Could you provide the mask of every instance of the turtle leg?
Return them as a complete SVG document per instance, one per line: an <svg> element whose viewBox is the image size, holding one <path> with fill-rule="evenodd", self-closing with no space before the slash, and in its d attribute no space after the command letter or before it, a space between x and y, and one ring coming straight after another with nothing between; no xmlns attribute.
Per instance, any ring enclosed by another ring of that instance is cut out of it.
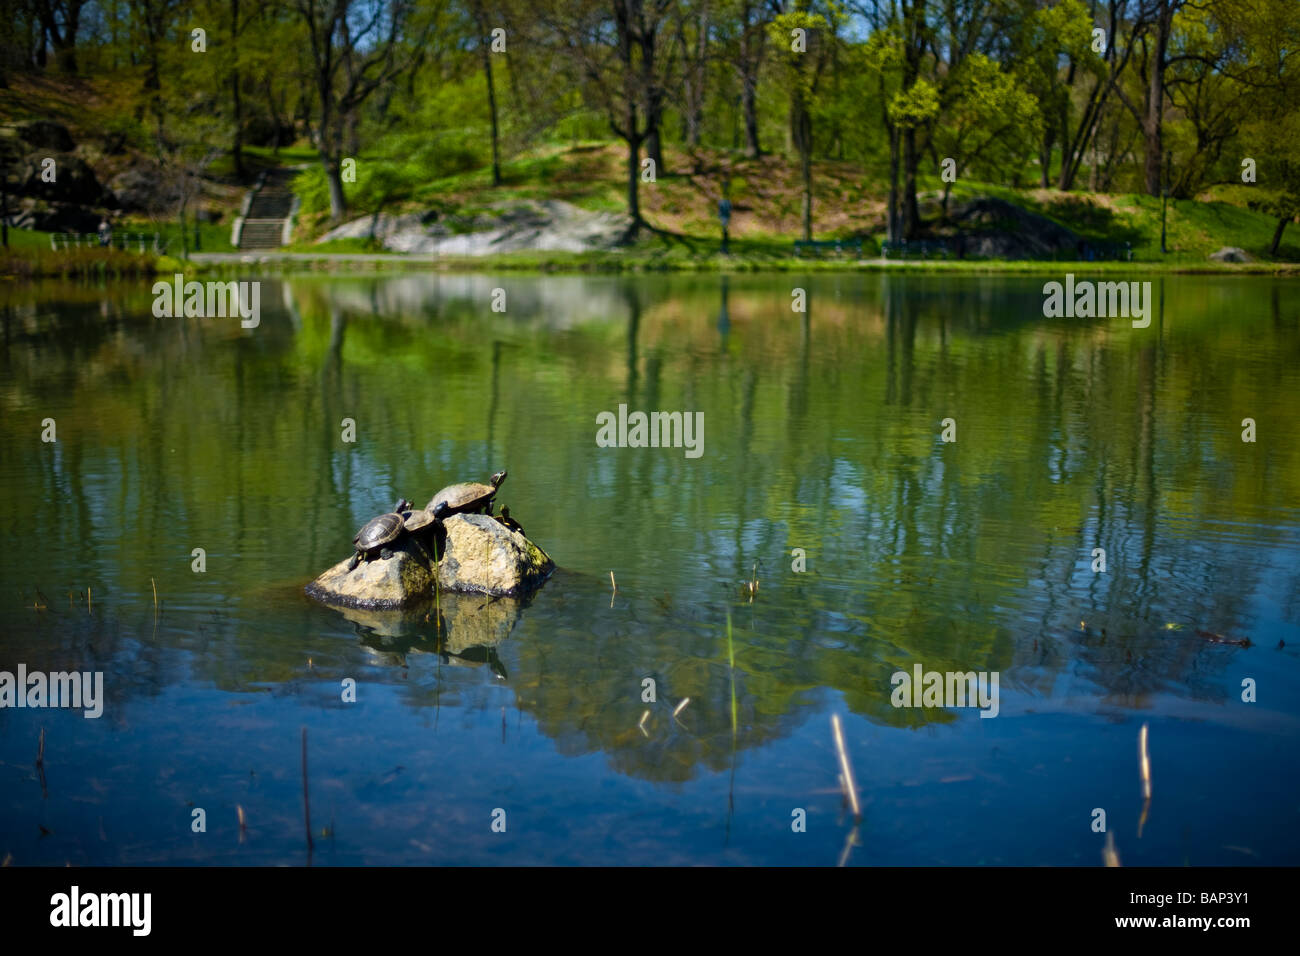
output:
<svg viewBox="0 0 1300 956"><path fill-rule="evenodd" d="M385 546L386 547L381 548L379 555L381 559L386 560L393 558L394 553L391 549Z"/></svg>
<svg viewBox="0 0 1300 956"><path fill-rule="evenodd" d="M347 567L348 572L355 570L359 563L361 558L361 552L355 552L349 561Z"/></svg>

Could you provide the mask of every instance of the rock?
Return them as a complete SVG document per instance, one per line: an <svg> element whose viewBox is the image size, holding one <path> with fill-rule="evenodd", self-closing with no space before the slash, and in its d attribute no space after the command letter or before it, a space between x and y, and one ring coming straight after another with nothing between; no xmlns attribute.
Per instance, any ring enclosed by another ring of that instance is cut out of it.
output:
<svg viewBox="0 0 1300 956"><path fill-rule="evenodd" d="M1208 256L1211 261L1231 263L1247 263L1253 261L1251 257L1243 250L1237 247L1223 247Z"/></svg>
<svg viewBox="0 0 1300 956"><path fill-rule="evenodd" d="M98 181L92 168L86 161L71 153L39 152L28 154L25 160L24 181L21 187L21 194L47 200L92 205L98 203L103 193L103 188ZM46 182L42 177L45 159L54 159L55 182Z"/></svg>
<svg viewBox="0 0 1300 956"><path fill-rule="evenodd" d="M133 167L118 174L108 182L115 201L121 209L132 211L155 211L169 205L174 205L179 198L174 188L161 182L161 173L152 167L143 168Z"/></svg>
<svg viewBox="0 0 1300 956"><path fill-rule="evenodd" d="M385 213L364 217L339 226L322 236L317 242L374 237L388 251L410 253L474 256L527 250L542 251L584 251L615 248L625 240L630 222L619 214L587 211L562 200L518 200L499 203L487 210L471 216L442 216L436 210L393 216Z"/></svg>
<svg viewBox="0 0 1300 956"><path fill-rule="evenodd" d="M69 130L61 124L50 120L39 120L20 126L17 131L19 136L33 148L52 150L58 152L69 152L74 148L75 144Z"/></svg>
<svg viewBox="0 0 1300 956"><path fill-rule="evenodd" d="M306 587L306 594L326 603L353 608L398 608L429 598L433 588L433 576L426 557L408 540L397 542L393 548L393 556L388 559L377 557L369 561L362 561L352 572L346 569L351 557L345 559L323 573Z"/></svg>
<svg viewBox="0 0 1300 956"><path fill-rule="evenodd" d="M1047 218L997 198L983 197L952 207L952 219L963 231L960 245L962 257L1019 259L1028 258L1049 258L1055 255L1076 253L1080 238L1070 230Z"/></svg>
<svg viewBox="0 0 1300 956"><path fill-rule="evenodd" d="M493 518L485 515L456 515L445 522L446 534L445 550L439 565L439 585L447 591L478 592L493 595L515 595L524 593L541 584L554 570L554 564L547 554L521 534L509 530Z"/></svg>
<svg viewBox="0 0 1300 956"><path fill-rule="evenodd" d="M102 217L83 206L73 203L61 203L27 198L19 201L15 210L12 205L9 220L10 226L47 232L66 233L95 233Z"/></svg>
<svg viewBox="0 0 1300 956"><path fill-rule="evenodd" d="M554 569L554 563L541 549L522 535L509 530L487 515L457 515L445 521L446 542L437 573L443 599L452 591L500 596L519 596L542 584ZM393 557L362 561L353 571L348 571L349 556L320 575L304 589L309 596L335 607L387 610L411 607L434 598L434 572L427 553L406 538L393 545ZM456 631L445 604L442 609L448 626L443 633L447 635ZM467 643L482 643L482 636L474 641L464 638Z"/></svg>

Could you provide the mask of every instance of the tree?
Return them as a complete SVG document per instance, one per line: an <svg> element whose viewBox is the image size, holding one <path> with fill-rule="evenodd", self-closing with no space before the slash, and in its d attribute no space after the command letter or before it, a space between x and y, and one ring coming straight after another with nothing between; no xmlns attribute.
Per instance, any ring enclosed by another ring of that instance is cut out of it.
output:
<svg viewBox="0 0 1300 956"><path fill-rule="evenodd" d="M684 0L679 4L675 22L675 37L682 66L682 137L688 148L699 147L709 80L709 66L712 55L709 43L713 0Z"/></svg>
<svg viewBox="0 0 1300 956"><path fill-rule="evenodd" d="M492 185L498 187L501 183L498 112L492 67L492 50L489 38L492 27L484 0L470 0L469 7L477 34L477 45L486 85L491 129L492 169Z"/></svg>
<svg viewBox="0 0 1300 956"><path fill-rule="evenodd" d="M931 144L937 157L953 160L960 171L999 149L1008 155L1024 157L1015 144L1038 141L1041 136L1042 121L1037 100L1019 85L1014 76L1003 71L987 56L977 53L966 58L950 79L953 101L943 112L943 122L936 124ZM943 215L947 219L951 180L944 180Z"/></svg>
<svg viewBox="0 0 1300 956"><path fill-rule="evenodd" d="M661 43L670 25L671 0L609 0L608 6L596 0L547 0L539 10L551 32L567 48L584 82L586 101L599 104L613 133L627 144L627 204L630 223L629 240L645 225L639 204L640 148L659 129L667 87L672 71L672 55L661 56Z"/></svg>
<svg viewBox="0 0 1300 956"><path fill-rule="evenodd" d="M813 201L812 188L813 108L822 76L833 57L837 40L836 31L842 19L837 7L831 2L814 12L811 0L800 0L795 10L777 15L768 26L769 38L775 48L782 50L783 75L790 92L790 117L792 140L799 155L803 197L802 229L804 240L812 240Z"/></svg>
<svg viewBox="0 0 1300 956"><path fill-rule="evenodd" d="M735 73L740 86L740 106L743 117L747 155L755 159L762 155L757 107L757 94L761 70L765 58L767 34L767 18L780 12L781 0L727 0L718 15L718 37L725 57Z"/></svg>
<svg viewBox="0 0 1300 956"><path fill-rule="evenodd" d="M1105 50L1099 54L1093 49L1070 58L1066 74L1072 88L1079 75L1092 77L1092 82L1083 101L1083 109L1072 134L1069 130L1069 114L1063 116L1062 159L1057 185L1063 192L1072 189L1079 170L1091 147L1100 120L1111 93L1115 91L1148 24L1149 11L1140 7L1130 9L1128 0L1107 0L1107 15L1100 40Z"/></svg>
<svg viewBox="0 0 1300 956"><path fill-rule="evenodd" d="M33 0L35 12L45 34L55 51L56 61L60 69L70 74L77 73L76 43L82 9L87 0Z"/></svg>
<svg viewBox="0 0 1300 956"><path fill-rule="evenodd" d="M296 8L306 24L316 93L316 146L328 183L332 223L341 221L347 210L341 170L345 147L355 134L356 111L375 90L390 82L410 64L411 50L419 46L424 37L414 37L405 45L400 44L403 28L411 18L412 4L409 0L296 0Z"/></svg>
<svg viewBox="0 0 1300 956"><path fill-rule="evenodd" d="M1237 56L1225 69L1249 89L1251 121L1242 127L1241 144L1258 163L1258 195L1249 205L1278 218L1270 245L1270 255L1276 256L1287 224L1300 215L1300 158L1296 152L1300 137L1300 118L1295 105L1300 102L1300 8L1291 0L1221 0L1217 9L1220 26L1227 34Z"/></svg>

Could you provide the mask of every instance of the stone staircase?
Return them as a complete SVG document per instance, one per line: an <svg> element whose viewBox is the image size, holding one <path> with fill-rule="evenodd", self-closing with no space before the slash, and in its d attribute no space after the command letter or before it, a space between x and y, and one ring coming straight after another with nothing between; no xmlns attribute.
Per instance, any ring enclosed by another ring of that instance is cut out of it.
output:
<svg viewBox="0 0 1300 956"><path fill-rule="evenodd" d="M297 202L292 192L291 183L298 173L297 169L271 169L264 173L245 204L246 208L236 225L237 237L234 243L239 250L270 249L278 248L284 243L288 225L296 212Z"/></svg>

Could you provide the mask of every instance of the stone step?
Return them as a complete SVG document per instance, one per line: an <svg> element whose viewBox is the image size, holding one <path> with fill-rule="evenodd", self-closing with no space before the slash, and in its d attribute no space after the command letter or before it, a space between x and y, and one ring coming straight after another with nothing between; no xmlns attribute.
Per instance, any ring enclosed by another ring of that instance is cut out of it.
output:
<svg viewBox="0 0 1300 956"><path fill-rule="evenodd" d="M275 248L280 247L285 219L265 219L263 220L246 220L242 229L240 239L240 249L259 248Z"/></svg>
<svg viewBox="0 0 1300 956"><path fill-rule="evenodd" d="M262 186L252 197L241 233L240 249L255 249L276 248L280 246L285 222L291 213L294 197L291 184L299 171L292 169L273 169L266 172L262 181Z"/></svg>

